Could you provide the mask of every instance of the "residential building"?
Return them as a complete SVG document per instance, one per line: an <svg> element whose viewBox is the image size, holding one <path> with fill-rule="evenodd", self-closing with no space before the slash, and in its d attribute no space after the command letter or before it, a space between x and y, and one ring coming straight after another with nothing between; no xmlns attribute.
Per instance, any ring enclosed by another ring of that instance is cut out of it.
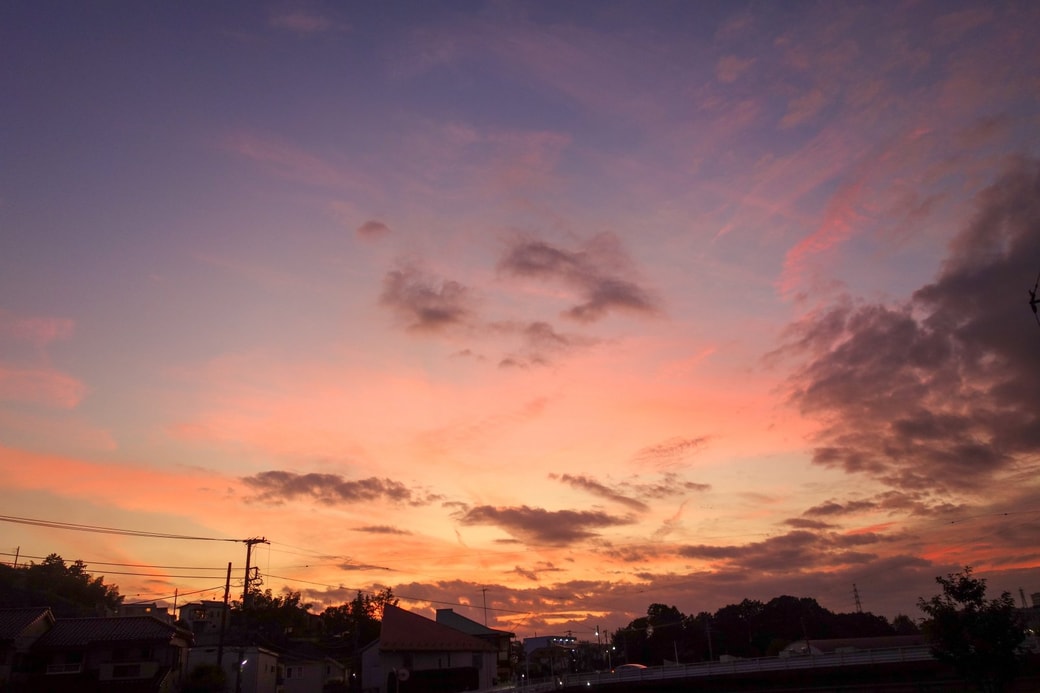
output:
<svg viewBox="0 0 1040 693"><path fill-rule="evenodd" d="M220 654L219 664L225 675L228 690L244 693L278 693L281 680L278 654L271 650L255 646L234 645L224 647L222 651L217 646L192 647L188 655L187 672L202 664L216 665Z"/></svg>
<svg viewBox="0 0 1040 693"><path fill-rule="evenodd" d="M179 618L194 635L197 645L217 645L221 628L222 621L229 622L230 618L229 609L223 601L215 601L205 600L186 604L179 609Z"/></svg>
<svg viewBox="0 0 1040 693"><path fill-rule="evenodd" d="M151 616L101 617L57 619L31 645L32 671L28 673L29 689L34 691L87 693L113 690L118 685L118 690L137 693L163 693L177 690L182 678L192 637L189 632Z"/></svg>
<svg viewBox="0 0 1040 693"><path fill-rule="evenodd" d="M447 692L490 688L496 675L497 663L497 650L495 646L473 636L395 606L387 605L384 609L380 638L362 651L362 690L374 693L403 693L433 690Z"/></svg>
<svg viewBox="0 0 1040 693"><path fill-rule="evenodd" d="M0 608L0 690L5 690L10 686L24 683L27 674L27 670L31 670L30 657L30 648L37 639L53 626L55 619L48 607Z"/></svg>
<svg viewBox="0 0 1040 693"><path fill-rule="evenodd" d="M329 684L346 682L347 670L346 666L329 657L308 656L292 653L283 653L280 660L282 669L282 693L322 693Z"/></svg>
<svg viewBox="0 0 1040 693"><path fill-rule="evenodd" d="M492 645L497 650L496 661L496 674L494 684L509 682L513 679L514 665L511 655L511 643L515 638L515 634L505 631L493 629L456 613L450 608L443 608L436 611L436 622L453 628L467 634L471 635Z"/></svg>

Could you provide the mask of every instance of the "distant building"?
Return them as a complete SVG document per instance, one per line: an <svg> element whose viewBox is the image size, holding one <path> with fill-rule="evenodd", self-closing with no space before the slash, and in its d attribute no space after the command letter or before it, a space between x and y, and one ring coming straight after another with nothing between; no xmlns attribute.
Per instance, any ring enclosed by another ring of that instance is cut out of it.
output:
<svg viewBox="0 0 1040 693"><path fill-rule="evenodd" d="M523 639L525 658L523 673L530 678L570 672L572 668L573 652L579 646L576 637L568 636L551 635L528 638Z"/></svg>
<svg viewBox="0 0 1040 693"><path fill-rule="evenodd" d="M117 616L153 616L160 619L172 623L172 618L167 608L161 607L155 602L140 602L142 603L122 604L117 608Z"/></svg>
<svg viewBox="0 0 1040 693"><path fill-rule="evenodd" d="M207 601L190 602L181 607L179 613L179 618L195 636L196 643L200 645L216 645L221 628L222 618L230 619L229 609L223 601Z"/></svg>

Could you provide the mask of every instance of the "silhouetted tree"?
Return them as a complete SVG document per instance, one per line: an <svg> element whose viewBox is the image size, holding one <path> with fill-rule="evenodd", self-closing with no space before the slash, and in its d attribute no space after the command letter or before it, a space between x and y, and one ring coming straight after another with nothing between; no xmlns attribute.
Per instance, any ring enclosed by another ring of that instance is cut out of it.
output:
<svg viewBox="0 0 1040 693"><path fill-rule="evenodd" d="M270 589L263 591L255 590L251 592L250 606L244 607L242 603L237 601L233 602L231 610L232 621L235 627L245 630L254 640L258 637L268 642L281 643L293 635L298 635L308 630L311 625L312 615L310 611L312 604L302 604L300 592L287 591L283 596L275 596Z"/></svg>
<svg viewBox="0 0 1040 693"><path fill-rule="evenodd" d="M904 614L897 614L892 623L892 627L896 635L912 635L920 633L920 629L916 623L908 616Z"/></svg>
<svg viewBox="0 0 1040 693"><path fill-rule="evenodd" d="M952 664L961 676L978 685L983 691L999 691L1016 675L1025 632L1017 617L1014 600L1008 591L1003 592L999 598L990 600L985 599L986 581L972 576L972 569L969 565L961 572L935 578L942 587L942 593L927 600L920 598L917 605L927 616L923 628L936 658Z"/></svg>
<svg viewBox="0 0 1040 693"><path fill-rule="evenodd" d="M86 564L79 559L68 565L60 555L52 553L39 564L34 563L18 568L4 566L0 574L0 585L3 604L10 606L50 606L58 616L79 616L102 615L119 607L123 599L115 585L106 585L103 577L94 577L87 570Z"/></svg>

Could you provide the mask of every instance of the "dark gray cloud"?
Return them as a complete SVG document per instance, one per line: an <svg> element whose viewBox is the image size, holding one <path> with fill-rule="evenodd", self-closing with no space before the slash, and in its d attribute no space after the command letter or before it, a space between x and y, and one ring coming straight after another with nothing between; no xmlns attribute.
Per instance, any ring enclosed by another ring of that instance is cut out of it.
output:
<svg viewBox="0 0 1040 693"><path fill-rule="evenodd" d="M600 480L584 475L558 474L553 473L548 477L599 497L628 507L638 512L647 512L650 508L648 501L665 499L671 497L680 497L692 492L703 492L710 489L709 485L685 480L673 473L663 474L660 481L651 483L632 481L611 485Z"/></svg>
<svg viewBox="0 0 1040 693"><path fill-rule="evenodd" d="M498 263L499 270L513 275L543 280L555 280L578 291L583 301L565 311L564 315L579 322L594 322L617 310L649 315L659 312L658 303L649 290L636 283L631 261L615 234L605 233L595 236L575 250L568 250L554 246L543 240L527 237L513 239Z"/></svg>
<svg viewBox="0 0 1040 693"><path fill-rule="evenodd" d="M466 325L473 318L474 300L469 289L457 282L436 279L413 267L406 266L388 272L384 277L380 303L397 313L409 330L420 332L440 332Z"/></svg>
<svg viewBox="0 0 1040 693"><path fill-rule="evenodd" d="M391 234L391 228L382 221L374 220L367 220L356 229L356 234L362 238L371 239L380 237Z"/></svg>
<svg viewBox="0 0 1040 693"><path fill-rule="evenodd" d="M700 493L712 489L709 484L702 483L685 480L673 472L663 473L659 482L647 483L633 482L631 486L641 498L658 500L676 496L683 496L689 493Z"/></svg>
<svg viewBox="0 0 1040 693"><path fill-rule="evenodd" d="M1034 467L1040 450L1040 357L1040 332L1027 306L1027 292L1040 272L1040 162L1020 161L1004 176L978 196L976 216L954 240L936 281L916 291L904 306L856 305L847 301L799 323L789 331L789 349L808 357L792 380L792 399L805 413L825 423L813 455L814 463L871 476L905 492L978 491L1021 466Z"/></svg>
<svg viewBox="0 0 1040 693"><path fill-rule="evenodd" d="M353 531L376 534L399 535L409 535L413 533L410 531L387 525L367 525L369 526L354 527Z"/></svg>
<svg viewBox="0 0 1040 693"><path fill-rule="evenodd" d="M642 463L653 463L659 466L668 466L679 463L688 455L696 452L704 448L710 439L706 436L692 438L674 437L660 443L642 448L634 456L635 461Z"/></svg>
<svg viewBox="0 0 1040 693"><path fill-rule="evenodd" d="M366 479L348 480L336 474L313 473L299 474L287 471L273 470L242 478L245 483L257 492L251 500L280 503L287 500L304 499L313 499L325 504L334 504L352 502L386 501L416 505L425 504L435 499L428 495L416 492L399 482L384 478L371 477Z"/></svg>
<svg viewBox="0 0 1040 693"><path fill-rule="evenodd" d="M486 525L497 526L515 539L531 544L560 546L595 537L597 529L633 523L632 518L614 516L601 511L578 511L568 510L552 511L540 508L533 508L526 505L513 507L497 507L484 505L471 508L456 514L456 519L464 525Z"/></svg>
<svg viewBox="0 0 1040 693"><path fill-rule="evenodd" d="M874 533L850 534L797 530L761 541L740 545L719 546L715 545L691 545L680 547L678 553L684 557L716 561L727 564L719 568L752 570L766 573L809 570L868 563L878 558L877 554L854 550L859 547L878 544L888 539Z"/></svg>
<svg viewBox="0 0 1040 693"><path fill-rule="evenodd" d="M596 344L599 340L581 335L559 332L549 323L542 321L536 321L527 323L503 322L494 323L489 326L489 332L514 336L520 340L520 346L518 350L504 357L499 363L499 367L511 367L526 368L549 365L562 355L577 349L585 348Z"/></svg>
<svg viewBox="0 0 1040 693"><path fill-rule="evenodd" d="M637 499L625 495L596 480L583 475L557 474L549 474L550 478L558 480L569 485L574 488L580 489L597 496L626 506L639 512L646 512L649 508L647 504Z"/></svg>

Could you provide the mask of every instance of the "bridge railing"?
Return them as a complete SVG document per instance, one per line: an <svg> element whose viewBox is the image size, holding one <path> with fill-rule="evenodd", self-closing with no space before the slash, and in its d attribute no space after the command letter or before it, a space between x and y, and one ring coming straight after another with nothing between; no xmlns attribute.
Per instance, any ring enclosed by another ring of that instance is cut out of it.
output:
<svg viewBox="0 0 1040 693"><path fill-rule="evenodd" d="M916 647L878 650L869 650L783 657L767 657L660 666L611 672L572 674L563 677L563 687L583 687L627 681L645 681L692 678L762 672L921 661L934 659L927 646Z"/></svg>

